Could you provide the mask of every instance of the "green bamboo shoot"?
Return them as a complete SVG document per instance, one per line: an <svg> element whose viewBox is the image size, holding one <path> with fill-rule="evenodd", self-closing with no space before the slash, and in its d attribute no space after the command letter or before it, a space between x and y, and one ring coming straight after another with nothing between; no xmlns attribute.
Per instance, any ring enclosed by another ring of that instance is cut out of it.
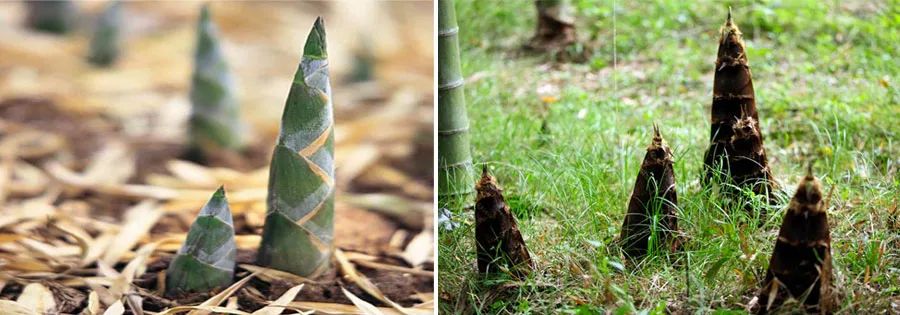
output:
<svg viewBox="0 0 900 315"><path fill-rule="evenodd" d="M334 147L333 114L326 48L326 35L322 18L318 18L306 41L301 62L297 71L283 112L281 131L273 154L270 171L266 218L260 247L257 259L259 264L306 277L314 277L328 268L332 251L334 195Z"/></svg>
<svg viewBox="0 0 900 315"><path fill-rule="evenodd" d="M25 1L27 8L26 24L29 28L40 31L58 34L63 34L67 33L73 29L77 21L77 10L75 4L69 0L62 0L58 1Z"/></svg>
<svg viewBox="0 0 900 315"><path fill-rule="evenodd" d="M458 30L453 0L440 0L438 10L439 27L438 42L438 115L438 159L439 169L438 180L439 202L442 207L451 206L458 200L470 201L473 189L470 183L474 181L472 163L469 142L469 122L467 117L460 63L458 39Z"/></svg>
<svg viewBox="0 0 900 315"><path fill-rule="evenodd" d="M121 23L121 1L115 0L105 8L98 21L91 43L88 57L88 61L97 66L107 66L111 64L118 58L120 46L119 32Z"/></svg>
<svg viewBox="0 0 900 315"><path fill-rule="evenodd" d="M219 44L217 28L211 19L208 5L203 5L198 25L198 32L190 97L192 108L190 120L190 144L193 149L201 153L209 153L221 148L234 150L242 148L244 144L242 137L245 130L239 115L239 105L235 94L236 90L234 80L226 62Z"/></svg>
<svg viewBox="0 0 900 315"><path fill-rule="evenodd" d="M166 273L166 293L171 296L182 293L199 292L205 292L231 284L235 268L236 248L233 224L231 212L225 195L224 188L220 187L202 209L189 231L184 244L170 264Z"/></svg>

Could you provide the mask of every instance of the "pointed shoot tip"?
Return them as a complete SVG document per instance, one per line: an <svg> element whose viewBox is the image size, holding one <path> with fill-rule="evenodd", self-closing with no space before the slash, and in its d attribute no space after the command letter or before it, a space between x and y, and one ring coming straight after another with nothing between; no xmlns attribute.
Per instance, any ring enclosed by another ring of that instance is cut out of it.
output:
<svg viewBox="0 0 900 315"><path fill-rule="evenodd" d="M224 185L221 185L213 194L205 205L200 210L199 216L213 216L218 218L224 222L230 224L232 224L230 209L225 193Z"/></svg>
<svg viewBox="0 0 900 315"><path fill-rule="evenodd" d="M482 166L482 177L486 177L489 176L489 172L488 165L487 163L483 163Z"/></svg>
<svg viewBox="0 0 900 315"><path fill-rule="evenodd" d="M733 22L732 15L732 8L730 5L728 8L727 23L731 24Z"/></svg>
<svg viewBox="0 0 900 315"><path fill-rule="evenodd" d="M813 172L813 167L814 161L812 160L808 162L807 167L807 172L806 176L810 178L814 177Z"/></svg>
<svg viewBox="0 0 900 315"><path fill-rule="evenodd" d="M327 58L327 48L325 28L324 24L324 20L320 15L316 20L307 38L304 48L303 56L307 58L318 59L323 59Z"/></svg>
<svg viewBox="0 0 900 315"><path fill-rule="evenodd" d="M206 2L202 4L201 8L200 19L203 20L209 20L210 16L209 7L209 3L206 3Z"/></svg>
<svg viewBox="0 0 900 315"><path fill-rule="evenodd" d="M657 138L661 138L661 136L659 128L657 123L655 121L653 124L654 133L654 137Z"/></svg>

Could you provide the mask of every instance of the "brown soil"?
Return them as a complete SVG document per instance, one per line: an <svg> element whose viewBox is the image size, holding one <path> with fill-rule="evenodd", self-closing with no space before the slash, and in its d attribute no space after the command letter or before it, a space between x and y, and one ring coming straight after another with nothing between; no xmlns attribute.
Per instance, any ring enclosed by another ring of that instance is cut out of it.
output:
<svg viewBox="0 0 900 315"><path fill-rule="evenodd" d="M267 165L270 163L271 155L274 145L274 139L261 139L249 144L241 153L228 152L211 156L205 161L206 165L231 168L242 171L250 171L258 169Z"/></svg>
<svg viewBox="0 0 900 315"><path fill-rule="evenodd" d="M397 265L405 265L402 261L384 256L391 238L398 228L398 224L387 218L368 211L351 208L340 207L336 209L335 226L335 246L343 250L357 252L382 257L382 262ZM429 277L410 275L401 272L373 269L357 266L358 270L372 281L391 300L405 306L409 306L421 302L411 296L418 292L431 292L433 287L433 279ZM334 265L329 272L315 279L316 283L307 283L295 301L326 302L352 304L341 291L341 286L374 305L385 306L384 304L366 293L352 282L337 275L338 266ZM165 297L158 291L157 282L160 273L165 273L172 256L164 256L150 263L145 274L134 282L143 290L139 293L144 297L146 311L158 311L175 305L196 304L209 298L211 294L199 293L175 297ZM278 298L288 289L298 284L288 281L279 281L269 283L255 278L236 294L243 309L257 309ZM188 229L180 218L171 215L163 217L152 229L151 233L185 233ZM235 216L236 234L259 234L258 227L248 226L242 216ZM239 250L237 256L237 264L255 264L256 250ZM242 268L238 268L236 280L247 274ZM432 266L425 266L429 271Z"/></svg>
<svg viewBox="0 0 900 315"><path fill-rule="evenodd" d="M336 209L335 218L335 246L353 251L361 252L373 255L378 255L384 252L391 237L398 228L398 224L378 214L368 211L351 208L346 208L340 207Z"/></svg>
<svg viewBox="0 0 900 315"><path fill-rule="evenodd" d="M38 166L45 161L56 158L76 170L82 169L88 164L92 155L103 147L104 143L114 136L119 129L114 123L101 117L85 115L61 109L48 99L40 98L11 98L0 101L0 120L13 125L55 134L63 138L65 142L64 148L52 154L38 157L28 160ZM134 204L133 201L105 196L100 197L87 192L74 197L86 202L91 205L92 212L97 216L103 216L113 218L117 217L127 208Z"/></svg>
<svg viewBox="0 0 900 315"><path fill-rule="evenodd" d="M422 302L412 296L418 292L431 292L434 281L429 277L407 275L400 272L388 271L365 268L359 268L360 272L370 279L390 299L406 307ZM212 293L197 293L172 297L163 297L157 286L159 277L167 268L173 256L164 256L151 263L148 267L146 273L134 282L140 288L139 293L145 299L144 308L149 311L158 311L176 305L197 304L211 297ZM328 272L315 279L315 283L306 283L295 300L299 301L324 302L351 304L341 291L342 287L376 306L386 306L350 281L340 277L337 272L339 266L335 265ZM258 279L254 279L236 293L244 309L258 309L266 305L268 301L275 300L290 288L299 284L294 282L277 280L271 283ZM237 264L254 264L256 250L239 250L237 257ZM247 271L238 267L236 279L247 275ZM397 265L398 260L389 262Z"/></svg>
<svg viewBox="0 0 900 315"><path fill-rule="evenodd" d="M71 150L60 150L74 153L76 160L83 162L92 154L101 148L105 139L104 135L115 134L116 129L113 124L101 118L83 116L76 113L60 110L50 99L36 98L11 98L0 101L0 119L6 122L56 134L63 137L66 141L66 147Z"/></svg>
<svg viewBox="0 0 900 315"><path fill-rule="evenodd" d="M58 134L67 141L65 152L72 152L72 169L79 170L88 163L92 155L121 130L113 123L103 118L91 117L61 110L47 99L18 98L0 101L0 121ZM403 261L385 256L391 239L400 226L390 219L369 211L338 206L335 219L335 246L342 249L382 257L380 262L403 266ZM407 307L419 302L413 295L418 292L432 292L433 278L406 274L401 272L372 269L357 266L358 270L378 286L388 298ZM172 255L163 255L149 264L146 273L134 281L136 294L143 298L145 311L157 311L177 305L195 304L210 298L210 293L200 293L171 298L164 297L157 289L158 278L167 268ZM351 282L339 276L336 265L327 273L306 285L295 300L352 304L341 291L341 286L374 305L385 306ZM132 144L136 150L137 175L130 182L141 183L148 173L167 173L165 165L170 160L184 157L185 145L169 143L137 143L132 139ZM209 166L218 166L247 171L263 167L269 163L272 141L260 141L251 145L243 154L225 155L205 161ZM248 309L257 309L277 298L296 283L277 281L271 284L255 278L237 293L241 304ZM67 196L87 203L93 215L114 220L127 208L133 205L133 201L85 192L75 196ZM85 307L87 291L66 288L48 281L47 286L59 297L65 296L62 310L77 310ZM184 218L173 213L163 217L151 230L151 234L184 233L189 229ZM238 214L235 218L236 234L259 234L261 227L248 225L244 216ZM15 299L21 292L22 286L11 282L0 291L0 299ZM415 174L427 174L430 181L430 165L405 165L401 163L391 163ZM241 250L238 254L238 263L254 263L256 250ZM417 146L417 156L432 153L428 148ZM236 278L247 275L246 270L238 268ZM415 235L413 230L405 241Z"/></svg>
<svg viewBox="0 0 900 315"><path fill-rule="evenodd" d="M66 149L59 152L73 152L74 167L78 169L85 166L93 154L102 148L103 144L117 134L121 128L111 121L92 115L85 115L61 109L51 100L43 98L11 98L0 101L0 119L5 122L59 135L66 140ZM153 173L166 173L166 163L172 159L185 158L187 150L184 144L157 142L141 142L135 139L132 144L136 152L136 175L132 181L139 182L147 175ZM199 160L203 165L232 168L241 171L249 171L268 165L273 140L253 142L243 153L228 153L224 152L206 160Z"/></svg>

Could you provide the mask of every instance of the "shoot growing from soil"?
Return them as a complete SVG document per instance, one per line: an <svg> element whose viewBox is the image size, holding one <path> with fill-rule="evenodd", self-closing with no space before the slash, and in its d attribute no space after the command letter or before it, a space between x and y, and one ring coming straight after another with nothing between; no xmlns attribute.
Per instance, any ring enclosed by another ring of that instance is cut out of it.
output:
<svg viewBox="0 0 900 315"><path fill-rule="evenodd" d="M113 63L119 57L120 41L119 37L121 24L121 2L117 0L112 2L105 8L98 21L90 46L90 51L88 57L88 61L97 66L107 66Z"/></svg>
<svg viewBox="0 0 900 315"><path fill-rule="evenodd" d="M834 304L831 284L832 276L831 241L827 210L828 198L824 198L819 181L812 173L812 165L810 164L806 175L801 181L794 196L790 202L777 237L763 285L759 292L759 306L758 313L765 314L776 310L790 298L797 299L805 305L806 310L812 313L831 314Z"/></svg>
<svg viewBox="0 0 900 315"><path fill-rule="evenodd" d="M535 33L527 45L528 48L536 50L551 50L563 48L576 42L575 26L575 10L569 0L534 0L537 11L537 24Z"/></svg>
<svg viewBox="0 0 900 315"><path fill-rule="evenodd" d="M283 112L281 130L273 155L270 170L266 216L261 243L257 259L259 264L306 277L314 277L328 268L332 251L334 204L334 125L326 46L326 37L323 19L319 17L307 38L300 64L297 71Z"/></svg>
<svg viewBox="0 0 900 315"><path fill-rule="evenodd" d="M660 134L658 127L654 124L654 135L645 155L638 174L628 206L619 241L626 255L630 258L639 258L658 248L665 248L670 251L679 248L677 217L677 198L675 176L673 166L674 160L671 151Z"/></svg>
<svg viewBox="0 0 900 315"><path fill-rule="evenodd" d="M245 129L240 119L239 106L235 93L236 89L232 75L226 62L219 43L217 28L211 18L208 5L203 5L198 23L196 51L194 58L194 69L190 94L192 107L189 125L190 133L190 144L192 152L201 156L212 153L219 149L239 150L245 145L242 138Z"/></svg>
<svg viewBox="0 0 900 315"><path fill-rule="evenodd" d="M518 228L516 220L502 194L502 189L495 178L489 174L487 165L483 165L482 178L476 183L475 188L477 192L475 207L475 216L476 224L475 231L478 269L480 273L498 272L503 268L507 268L513 276L522 277L530 274L534 266L521 233Z"/></svg>
<svg viewBox="0 0 900 315"><path fill-rule="evenodd" d="M220 187L200 211L196 220L191 226L184 244L170 264L166 273L166 294L170 296L193 292L205 292L230 285L232 281L235 266L236 248L232 216L223 187Z"/></svg>
<svg viewBox="0 0 900 315"><path fill-rule="evenodd" d="M69 0L61 0L59 1L25 1L27 8L27 15L25 23L31 29L44 32L59 34L63 34L67 33L73 29L77 21L77 10L75 4Z"/></svg>
<svg viewBox="0 0 900 315"><path fill-rule="evenodd" d="M765 195L769 203L775 200L769 196L775 187L763 145L763 138L760 129L751 72L741 31L734 22L729 8L728 18L720 30L720 37L715 67L711 121L710 144L704 159L705 174L704 182L711 182L717 173L724 173L730 184L738 188L748 188L758 195Z"/></svg>

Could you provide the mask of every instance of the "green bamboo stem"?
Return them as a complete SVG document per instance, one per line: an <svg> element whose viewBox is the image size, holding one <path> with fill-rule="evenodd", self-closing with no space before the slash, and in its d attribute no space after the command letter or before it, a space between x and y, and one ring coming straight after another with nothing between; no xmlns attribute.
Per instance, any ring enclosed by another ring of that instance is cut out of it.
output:
<svg viewBox="0 0 900 315"><path fill-rule="evenodd" d="M170 264L166 273L166 294L171 296L191 292L205 292L231 284L235 268L236 248L232 217L225 194L224 188L220 187L202 209L189 231L184 244Z"/></svg>
<svg viewBox="0 0 900 315"><path fill-rule="evenodd" d="M211 19L208 5L203 5L198 25L198 34L193 75L190 96L192 107L190 122L190 144L192 148L207 153L222 148L234 150L241 149L245 143L242 138L245 128L240 120L239 111L239 105L235 94L236 90L234 80L226 62L219 44L217 28Z"/></svg>
<svg viewBox="0 0 900 315"><path fill-rule="evenodd" d="M105 9L99 18L90 46L90 51L88 57L88 61L97 66L107 66L111 64L118 58L120 46L119 31L121 23L121 2L117 0L113 0Z"/></svg>
<svg viewBox="0 0 900 315"><path fill-rule="evenodd" d="M334 172L334 145L333 118L324 24L321 16L316 21L306 41L302 59L296 74L283 112L281 132L272 157L267 204L268 209L257 259L259 264L306 277L314 277L328 269L333 246Z"/></svg>
<svg viewBox="0 0 900 315"><path fill-rule="evenodd" d="M458 200L464 200L468 204L473 191L472 182L474 182L473 171L469 140L469 122L467 117L463 86L464 80L461 74L458 39L458 26L456 20L454 5L452 0L439 0L438 15L439 24L438 37L438 159L439 168L438 181L439 202L442 207L453 207Z"/></svg>

